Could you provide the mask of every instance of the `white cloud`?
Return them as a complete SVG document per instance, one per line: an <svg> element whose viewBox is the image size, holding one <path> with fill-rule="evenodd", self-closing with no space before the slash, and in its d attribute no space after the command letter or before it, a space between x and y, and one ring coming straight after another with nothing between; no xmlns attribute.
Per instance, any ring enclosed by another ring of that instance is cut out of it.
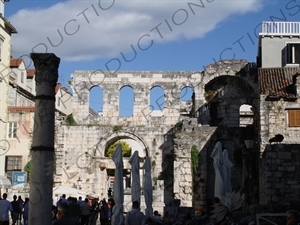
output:
<svg viewBox="0 0 300 225"><path fill-rule="evenodd" d="M191 0L179 1L169 0L159 1L141 0L137 1L113 0L96 0L82 1L73 0L65 2L58 3L48 8L24 9L19 11L12 15L9 19L19 32L13 36L13 47L14 57L32 52L52 52L62 58L72 61L94 59L100 57L113 57L121 53L132 51L130 46L133 45L136 51L142 51L138 48L145 48L149 46L151 39L154 43L175 41L183 39L188 39L201 38L207 33L215 29L218 24L234 14L242 14L255 11L261 8L261 4L260 0L238 0L234 1L230 0Z"/></svg>

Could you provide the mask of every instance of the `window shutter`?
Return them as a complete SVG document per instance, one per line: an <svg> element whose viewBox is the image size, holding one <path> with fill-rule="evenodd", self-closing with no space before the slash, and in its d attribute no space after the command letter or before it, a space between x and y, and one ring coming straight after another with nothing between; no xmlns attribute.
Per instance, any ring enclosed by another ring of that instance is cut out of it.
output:
<svg viewBox="0 0 300 225"><path fill-rule="evenodd" d="M300 110L290 110L288 111L289 113L289 126L292 127L299 127L300 125Z"/></svg>

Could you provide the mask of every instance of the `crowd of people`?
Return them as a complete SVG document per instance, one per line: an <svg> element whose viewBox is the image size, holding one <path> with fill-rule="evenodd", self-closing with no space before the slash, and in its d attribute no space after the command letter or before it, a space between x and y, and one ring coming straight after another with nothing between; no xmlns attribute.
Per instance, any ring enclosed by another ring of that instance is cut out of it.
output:
<svg viewBox="0 0 300 225"><path fill-rule="evenodd" d="M112 214L112 209L115 204L113 198L108 199L108 202L104 197L100 202L96 199L91 200L86 197L83 201L82 197L77 198L73 197L66 198L64 193L59 199L57 195L53 200L53 224L56 225L66 224L75 225L79 224L84 225L96 225L100 215L100 225L110 225ZM68 223L65 221L69 221Z"/></svg>
<svg viewBox="0 0 300 225"><path fill-rule="evenodd" d="M56 196L53 200L53 225L99 225L99 220L101 225L111 225L111 222L113 214L113 208L115 204L113 198L109 198L107 202L105 198L100 201L97 199L91 200L87 198L83 200L80 196L78 199L70 196L67 200L65 194L60 197ZM171 214L170 216L168 211L162 216L155 210L152 217L146 215L140 211L140 203L135 200L132 204L132 209L128 212L127 212L123 218L123 225L163 225L186 224L193 224L191 223L185 223L192 220L190 213L186 213L180 222ZM29 198L27 198L23 201L22 197L14 195L12 201L7 201L7 195L5 192L0 200L0 225L10 225L10 221L12 221L12 225L28 225ZM297 225L300 221L300 214L296 211L291 210L287 212L286 225ZM223 220L217 224L222 225L229 224L227 220ZM9 218L9 211L11 216ZM196 223L199 225L203 223ZM227 216L225 219L230 217Z"/></svg>
<svg viewBox="0 0 300 225"><path fill-rule="evenodd" d="M8 201L7 198L7 193L4 193L0 199L0 225L9 225L10 218L9 217L9 211L11 215L11 217L12 225L22 224L24 225L28 225L28 221L29 203L29 198L25 198L25 200L23 200L21 196L17 197L15 194L13 197L13 201Z"/></svg>

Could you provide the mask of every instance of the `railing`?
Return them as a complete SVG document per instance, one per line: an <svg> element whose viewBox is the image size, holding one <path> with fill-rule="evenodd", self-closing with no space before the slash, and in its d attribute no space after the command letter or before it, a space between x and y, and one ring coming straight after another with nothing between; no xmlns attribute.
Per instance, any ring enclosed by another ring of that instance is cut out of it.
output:
<svg viewBox="0 0 300 225"><path fill-rule="evenodd" d="M274 225L278 225L277 223L271 220L266 218L267 217L284 217L288 214L286 213L266 213L262 214L256 214L256 225L260 225L260 219L264 220L264 221Z"/></svg>
<svg viewBox="0 0 300 225"><path fill-rule="evenodd" d="M262 34L283 34L299 34L300 36L300 22L274 22L271 21L267 22L262 22Z"/></svg>

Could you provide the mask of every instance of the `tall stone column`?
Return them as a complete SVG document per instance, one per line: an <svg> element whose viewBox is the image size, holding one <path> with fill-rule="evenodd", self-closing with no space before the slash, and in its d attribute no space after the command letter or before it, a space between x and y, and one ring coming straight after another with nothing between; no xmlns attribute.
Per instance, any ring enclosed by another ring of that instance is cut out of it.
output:
<svg viewBox="0 0 300 225"><path fill-rule="evenodd" d="M31 156L30 184L29 223L31 225L52 225L52 195L53 181L54 159L54 131L55 125L54 121L55 117L55 88L58 78L58 70L60 59L51 53L31 53L31 57L34 63L35 68L36 94L34 120L33 141L32 139Z"/></svg>

